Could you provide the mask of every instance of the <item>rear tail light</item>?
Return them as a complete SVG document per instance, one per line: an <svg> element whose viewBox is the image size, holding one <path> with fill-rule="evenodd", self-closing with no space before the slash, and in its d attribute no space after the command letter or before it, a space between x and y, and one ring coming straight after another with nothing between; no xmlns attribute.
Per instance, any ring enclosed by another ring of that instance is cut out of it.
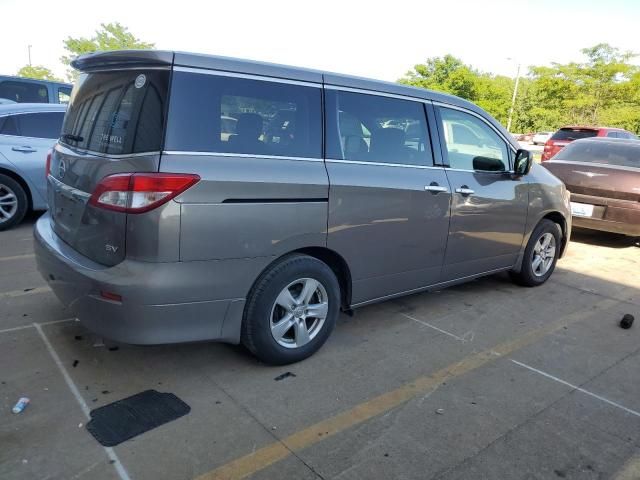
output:
<svg viewBox="0 0 640 480"><path fill-rule="evenodd" d="M131 174L118 174L110 175L102 179L95 189L89 201L89 205L109 210L128 213L144 213L156 208L172 199L192 186L200 180L199 175L166 173L135 173Z"/></svg>
<svg viewBox="0 0 640 480"><path fill-rule="evenodd" d="M52 149L49 149L47 153L46 160L45 174L45 178L48 178L49 174L50 176L51 169Z"/></svg>

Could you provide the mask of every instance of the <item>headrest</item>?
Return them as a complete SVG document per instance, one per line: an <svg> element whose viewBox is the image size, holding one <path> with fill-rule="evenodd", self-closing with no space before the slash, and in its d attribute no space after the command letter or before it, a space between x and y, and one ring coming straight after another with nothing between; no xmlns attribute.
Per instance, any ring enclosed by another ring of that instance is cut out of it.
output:
<svg viewBox="0 0 640 480"><path fill-rule="evenodd" d="M237 116L236 134L245 137L249 137L257 139L262 133L263 129L263 121L261 115L254 113L243 113Z"/></svg>
<svg viewBox="0 0 640 480"><path fill-rule="evenodd" d="M373 132L371 139L371 151L375 152L378 151L382 151L399 150L404 145L405 139L405 133L403 130L395 128L381 128Z"/></svg>

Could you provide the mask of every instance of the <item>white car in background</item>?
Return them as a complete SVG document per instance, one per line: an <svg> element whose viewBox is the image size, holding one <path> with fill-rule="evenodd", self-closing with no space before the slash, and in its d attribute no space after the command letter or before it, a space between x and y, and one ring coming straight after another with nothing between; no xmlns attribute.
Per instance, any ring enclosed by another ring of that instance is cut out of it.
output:
<svg viewBox="0 0 640 480"><path fill-rule="evenodd" d="M554 133L555 132L537 132L533 137L531 141L533 145L544 145L551 137Z"/></svg>

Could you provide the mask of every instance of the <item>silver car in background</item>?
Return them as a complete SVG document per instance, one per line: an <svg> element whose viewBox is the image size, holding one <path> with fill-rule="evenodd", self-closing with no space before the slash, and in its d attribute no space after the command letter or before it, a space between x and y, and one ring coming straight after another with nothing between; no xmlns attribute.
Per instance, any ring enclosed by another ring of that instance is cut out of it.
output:
<svg viewBox="0 0 640 480"><path fill-rule="evenodd" d="M54 149L48 181L49 212L35 224L36 256L39 270L60 300L91 330L118 341L143 344L212 340L243 344L263 361L280 364L298 361L317 351L333 331L339 312L410 293L441 288L500 271L509 271L517 283L538 286L549 278L571 235L569 194L558 179L531 160L499 123L478 107L459 98L422 89L311 70L219 57L163 51L120 51L84 55L72 63L81 72L71 96L60 140Z"/></svg>
<svg viewBox="0 0 640 480"><path fill-rule="evenodd" d="M66 107L66 105L37 103L35 104L22 103L14 104L0 105L0 230L5 230L19 223L29 210L46 210L46 166L47 154L59 137Z"/></svg>

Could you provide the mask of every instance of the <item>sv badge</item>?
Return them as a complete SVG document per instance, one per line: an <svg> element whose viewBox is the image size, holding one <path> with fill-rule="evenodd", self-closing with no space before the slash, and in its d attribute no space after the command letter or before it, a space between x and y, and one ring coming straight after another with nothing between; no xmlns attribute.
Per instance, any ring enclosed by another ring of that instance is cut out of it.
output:
<svg viewBox="0 0 640 480"><path fill-rule="evenodd" d="M114 253L114 254L118 251L119 247L113 245L107 244L105 246L106 251L110 253Z"/></svg>

